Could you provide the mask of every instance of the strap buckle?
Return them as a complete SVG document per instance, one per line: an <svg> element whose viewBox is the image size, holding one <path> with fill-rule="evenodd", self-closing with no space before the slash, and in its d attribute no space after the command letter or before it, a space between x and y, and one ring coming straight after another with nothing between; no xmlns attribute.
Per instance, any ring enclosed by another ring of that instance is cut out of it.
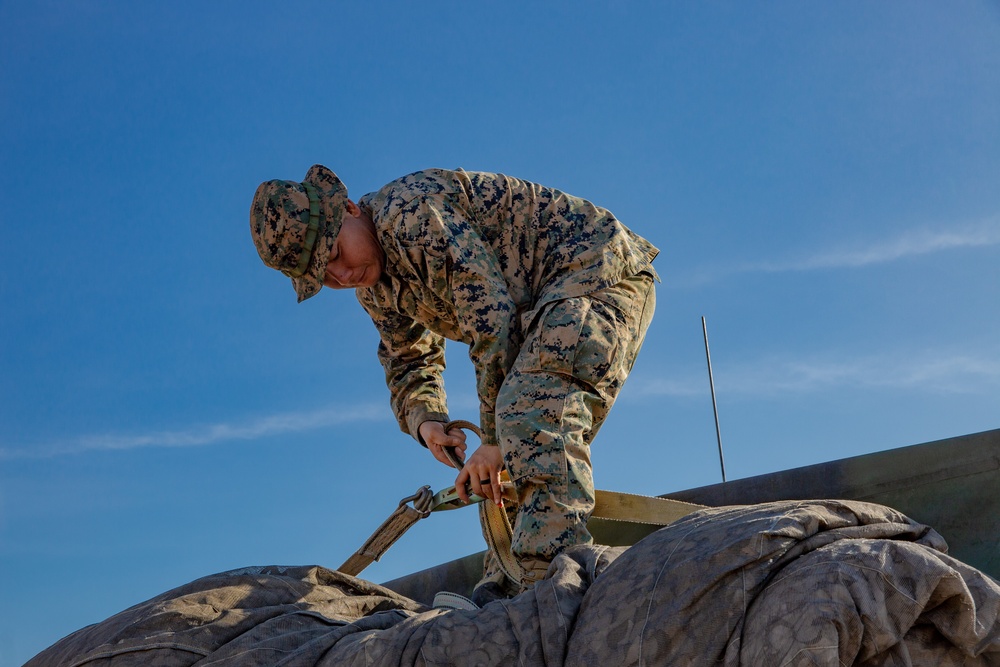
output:
<svg viewBox="0 0 1000 667"><path fill-rule="evenodd" d="M413 494L400 500L398 507L402 507L407 504L412 502L414 510L421 514L421 518L426 518L430 513L433 506L433 502L436 497L431 491L431 488L428 484L419 489Z"/></svg>
<svg viewBox="0 0 1000 667"><path fill-rule="evenodd" d="M445 488L433 495L430 505L430 511L444 511L457 509L468 506L459 498L455 485ZM480 503L487 499L470 492L469 494L470 504Z"/></svg>

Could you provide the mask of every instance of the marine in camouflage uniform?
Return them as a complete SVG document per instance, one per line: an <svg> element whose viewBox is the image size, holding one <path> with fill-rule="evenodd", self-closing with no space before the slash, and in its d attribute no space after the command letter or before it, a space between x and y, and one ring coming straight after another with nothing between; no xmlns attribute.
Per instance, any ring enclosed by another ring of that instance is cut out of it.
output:
<svg viewBox="0 0 1000 667"><path fill-rule="evenodd" d="M592 541L585 525L595 503L589 449L637 355L654 310L655 247L622 225L609 211L560 191L499 174L431 169L405 176L360 199L357 205L370 222L385 259L382 274L374 284L356 289L357 298L371 317L381 337L377 355L384 368L394 413L402 430L420 440L420 425L426 421L449 422L443 378L445 338L466 343L476 371L483 447L498 447L518 496L512 548L524 572L522 588L542 577L551 558L568 546ZM346 190L331 170L316 164L303 182L271 181L259 186L251 212L251 230L263 261L291 276L300 300L314 295L322 285L323 268L337 235ZM487 575L496 571L487 562Z"/></svg>

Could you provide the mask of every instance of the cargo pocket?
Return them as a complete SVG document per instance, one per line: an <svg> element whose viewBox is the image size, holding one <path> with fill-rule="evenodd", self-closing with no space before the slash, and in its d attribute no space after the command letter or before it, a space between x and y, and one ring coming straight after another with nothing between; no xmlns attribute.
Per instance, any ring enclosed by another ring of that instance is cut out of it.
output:
<svg viewBox="0 0 1000 667"><path fill-rule="evenodd" d="M622 363L618 331L619 324L614 308L602 302L586 297L574 297L560 300L549 305L537 324L539 330L533 341L535 349L531 350L535 369L570 376L589 385L596 390L601 390L608 380L620 371Z"/></svg>

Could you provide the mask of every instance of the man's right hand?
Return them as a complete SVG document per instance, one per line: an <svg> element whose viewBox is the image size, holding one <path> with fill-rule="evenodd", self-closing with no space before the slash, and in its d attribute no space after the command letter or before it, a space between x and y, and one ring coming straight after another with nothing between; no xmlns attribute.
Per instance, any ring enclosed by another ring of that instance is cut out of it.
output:
<svg viewBox="0 0 1000 667"><path fill-rule="evenodd" d="M436 421L424 421L419 427L419 434L423 441L436 459L449 467L454 467L445 455L443 447L453 447L459 460L465 461L466 439L465 433L458 427L446 433L444 429L445 423Z"/></svg>

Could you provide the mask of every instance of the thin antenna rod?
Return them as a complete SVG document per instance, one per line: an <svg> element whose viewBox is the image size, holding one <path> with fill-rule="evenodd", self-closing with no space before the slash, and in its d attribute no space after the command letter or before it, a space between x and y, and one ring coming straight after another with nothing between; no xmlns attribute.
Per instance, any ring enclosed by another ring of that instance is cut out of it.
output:
<svg viewBox="0 0 1000 667"><path fill-rule="evenodd" d="M726 482L726 476L722 442L716 398L709 347L706 319L703 315L701 319L702 323L707 364L714 416L722 478L723 482Z"/></svg>

